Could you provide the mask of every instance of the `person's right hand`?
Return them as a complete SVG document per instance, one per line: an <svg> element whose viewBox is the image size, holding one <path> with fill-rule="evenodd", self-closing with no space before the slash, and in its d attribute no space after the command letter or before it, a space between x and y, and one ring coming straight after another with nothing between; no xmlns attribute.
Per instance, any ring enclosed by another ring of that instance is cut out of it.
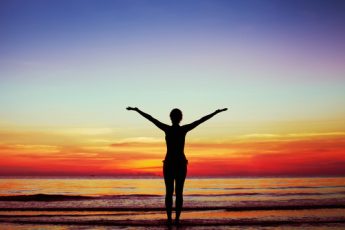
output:
<svg viewBox="0 0 345 230"><path fill-rule="evenodd" d="M136 107L129 107L125 108L128 110L132 110L137 111L139 109Z"/></svg>

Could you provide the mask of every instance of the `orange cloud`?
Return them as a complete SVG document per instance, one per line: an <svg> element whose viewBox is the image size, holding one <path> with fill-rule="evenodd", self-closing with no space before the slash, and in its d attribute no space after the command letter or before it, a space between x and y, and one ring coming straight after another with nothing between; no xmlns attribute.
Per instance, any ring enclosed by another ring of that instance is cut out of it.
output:
<svg viewBox="0 0 345 230"><path fill-rule="evenodd" d="M0 145L0 153L2 157L0 164L0 175L105 175L161 175L162 160L165 154L165 143L160 139L141 137L118 140L111 142L108 129L79 129L62 134L57 132L34 132L32 137L29 132L1 132L0 136L5 137ZM188 175L193 176L297 176L345 175L345 133L339 132L335 133L306 133L278 135L274 134L252 134L235 137L223 142L189 142L186 146L186 155L189 160Z"/></svg>
<svg viewBox="0 0 345 230"><path fill-rule="evenodd" d="M213 175L222 176L280 176L285 175L304 176L333 175L345 175L345 168L342 166L345 165L345 139L343 135L337 136L324 136L320 135L312 138L308 136L300 139L280 139L259 141L260 140L227 144L231 150L235 151L235 156L226 156L219 158L214 158L205 156L197 158L190 164L189 171L189 175L202 175L207 176L210 171ZM220 144L221 148L226 148L224 144ZM213 148L218 147L213 145Z"/></svg>

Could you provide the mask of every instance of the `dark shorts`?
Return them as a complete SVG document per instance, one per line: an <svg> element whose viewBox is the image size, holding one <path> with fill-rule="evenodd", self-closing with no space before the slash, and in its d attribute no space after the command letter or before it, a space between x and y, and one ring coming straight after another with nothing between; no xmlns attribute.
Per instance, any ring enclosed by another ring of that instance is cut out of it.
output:
<svg viewBox="0 0 345 230"><path fill-rule="evenodd" d="M186 160L172 161L164 160L163 163L163 174L165 179L183 179L186 177L187 171L187 167L188 161Z"/></svg>

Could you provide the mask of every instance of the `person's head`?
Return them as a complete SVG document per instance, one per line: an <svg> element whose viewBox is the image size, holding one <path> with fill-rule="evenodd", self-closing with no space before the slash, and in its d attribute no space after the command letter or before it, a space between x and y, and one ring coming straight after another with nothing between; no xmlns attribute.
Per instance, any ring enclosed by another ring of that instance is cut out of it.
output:
<svg viewBox="0 0 345 230"><path fill-rule="evenodd" d="M170 117L173 125L175 125L179 124L182 119L182 111L176 108L174 108L170 113Z"/></svg>

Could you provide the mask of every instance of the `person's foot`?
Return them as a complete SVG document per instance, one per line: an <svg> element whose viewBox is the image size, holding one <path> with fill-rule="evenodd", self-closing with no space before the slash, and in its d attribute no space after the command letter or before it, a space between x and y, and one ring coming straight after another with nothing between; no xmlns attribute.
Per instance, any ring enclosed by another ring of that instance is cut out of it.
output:
<svg viewBox="0 0 345 230"><path fill-rule="evenodd" d="M179 225L180 223L179 219L175 219L175 225Z"/></svg>
<svg viewBox="0 0 345 230"><path fill-rule="evenodd" d="M170 219L168 218L166 222L166 226L167 224L168 226L172 225L172 219Z"/></svg>

